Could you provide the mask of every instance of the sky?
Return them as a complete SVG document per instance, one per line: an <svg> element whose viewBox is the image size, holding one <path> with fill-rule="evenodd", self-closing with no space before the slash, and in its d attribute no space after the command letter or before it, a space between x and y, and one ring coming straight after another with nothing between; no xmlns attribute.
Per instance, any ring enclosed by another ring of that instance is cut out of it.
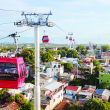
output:
<svg viewBox="0 0 110 110"><path fill-rule="evenodd" d="M41 13L49 13L51 9L52 15L49 16L50 21L56 24L57 26L50 27L44 26L45 27L40 27L40 43L42 43L42 36L44 35L44 31L42 30L45 30L45 35L49 35L49 43L62 44L68 44L71 42L65 38L68 36L68 32L73 32L73 34L72 38L74 38L76 43L79 44L87 44L90 42L97 44L109 44L110 30L110 0L1 0L0 3L0 9L9 10L24 11L28 11L24 13L26 13L30 12ZM2 38L8 36L8 35L13 33L18 32L20 37L18 40L19 43L34 43L34 28L26 26L20 27L15 26L13 22L19 21L25 19L25 17L21 16L21 12L6 11L0 10L0 38ZM0 43L5 42L13 42L13 38L7 38L0 40ZM30 17L29 15L29 18L33 18L37 20L39 18L35 17ZM24 32L21 31L27 30L27 29L31 29L29 30ZM7 24L2 24L4 23L9 23ZM61 28L59 30L58 26L59 27ZM23 33L19 33L19 32L22 32Z"/></svg>

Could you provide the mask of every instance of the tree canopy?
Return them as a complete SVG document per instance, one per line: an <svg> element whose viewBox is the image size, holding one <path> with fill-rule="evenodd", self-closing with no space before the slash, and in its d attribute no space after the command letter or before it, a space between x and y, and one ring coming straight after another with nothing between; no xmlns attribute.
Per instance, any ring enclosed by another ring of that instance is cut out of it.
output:
<svg viewBox="0 0 110 110"><path fill-rule="evenodd" d="M54 61L53 56L52 57L51 53L47 52L43 54L41 58L42 63L43 62L47 62Z"/></svg>
<svg viewBox="0 0 110 110"><path fill-rule="evenodd" d="M101 82L103 83L99 84L99 88L102 89L107 89L107 86L110 85L106 82Z"/></svg>
<svg viewBox="0 0 110 110"><path fill-rule="evenodd" d="M98 60L93 60L93 65L95 66L99 66L100 65Z"/></svg>
<svg viewBox="0 0 110 110"><path fill-rule="evenodd" d="M71 57L75 58L79 57L79 56L76 50L68 50L67 53L67 57Z"/></svg>
<svg viewBox="0 0 110 110"><path fill-rule="evenodd" d="M87 83L89 85L96 85L97 81L96 76L93 74L88 74L84 77L86 77Z"/></svg>
<svg viewBox="0 0 110 110"><path fill-rule="evenodd" d="M78 104L74 105L76 104L71 105L66 109L68 110L110 110L110 103L106 101L102 101L98 99L90 99L83 105L76 105Z"/></svg>
<svg viewBox="0 0 110 110"><path fill-rule="evenodd" d="M102 45L101 48L102 51L104 52L110 49L110 47L107 43L106 45Z"/></svg>
<svg viewBox="0 0 110 110"><path fill-rule="evenodd" d="M66 63L62 62L59 64L64 65L64 68L69 70L73 69L73 64L71 63Z"/></svg>
<svg viewBox="0 0 110 110"><path fill-rule="evenodd" d="M88 54L88 52L85 46L82 45L78 45L76 49L78 52L81 52L81 54Z"/></svg>

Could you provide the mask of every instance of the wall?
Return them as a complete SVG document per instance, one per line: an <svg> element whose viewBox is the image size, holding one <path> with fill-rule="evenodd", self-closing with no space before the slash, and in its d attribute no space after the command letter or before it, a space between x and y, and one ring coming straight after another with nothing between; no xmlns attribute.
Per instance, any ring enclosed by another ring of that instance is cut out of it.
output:
<svg viewBox="0 0 110 110"><path fill-rule="evenodd" d="M110 87L110 73L108 74L104 73L106 74L101 74L100 72L99 77L99 84L102 83L103 82L107 82L108 79L108 83ZM103 77L100 76L103 75ZM102 79L102 82L101 81Z"/></svg>
<svg viewBox="0 0 110 110"><path fill-rule="evenodd" d="M62 103L63 97L63 89L61 90L54 95L53 96L53 97L50 104L51 104L51 109L55 108L57 104L58 105L61 101ZM55 100L54 101L54 99L55 99Z"/></svg>

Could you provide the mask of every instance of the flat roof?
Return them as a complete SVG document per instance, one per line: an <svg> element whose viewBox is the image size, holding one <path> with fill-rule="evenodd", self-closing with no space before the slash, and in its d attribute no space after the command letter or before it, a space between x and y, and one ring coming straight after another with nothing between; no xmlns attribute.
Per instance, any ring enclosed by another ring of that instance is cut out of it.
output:
<svg viewBox="0 0 110 110"><path fill-rule="evenodd" d="M62 83L54 81L55 82L50 82L43 85L40 87L51 91L53 91L63 85Z"/></svg>

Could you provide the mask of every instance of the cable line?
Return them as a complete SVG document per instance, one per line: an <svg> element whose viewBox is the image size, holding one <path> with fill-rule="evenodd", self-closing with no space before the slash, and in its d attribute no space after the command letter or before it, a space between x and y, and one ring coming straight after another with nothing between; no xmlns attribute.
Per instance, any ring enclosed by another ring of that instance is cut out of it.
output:
<svg viewBox="0 0 110 110"><path fill-rule="evenodd" d="M1 23L0 25L8 24L13 23L15 22L10 22L8 23Z"/></svg>
<svg viewBox="0 0 110 110"><path fill-rule="evenodd" d="M22 11L10 10L0 9L0 10L5 11L9 11L18 12L22 12Z"/></svg>
<svg viewBox="0 0 110 110"><path fill-rule="evenodd" d="M18 34L26 31L33 29L31 28L26 30L16 33ZM7 37L0 38L0 40L3 39L10 37L11 36L7 36Z"/></svg>
<svg viewBox="0 0 110 110"><path fill-rule="evenodd" d="M54 23L57 27L65 33L68 34L66 32L57 25Z"/></svg>
<svg viewBox="0 0 110 110"><path fill-rule="evenodd" d="M34 28L29 28L29 29L19 32L18 33L18 34L32 29Z"/></svg>

